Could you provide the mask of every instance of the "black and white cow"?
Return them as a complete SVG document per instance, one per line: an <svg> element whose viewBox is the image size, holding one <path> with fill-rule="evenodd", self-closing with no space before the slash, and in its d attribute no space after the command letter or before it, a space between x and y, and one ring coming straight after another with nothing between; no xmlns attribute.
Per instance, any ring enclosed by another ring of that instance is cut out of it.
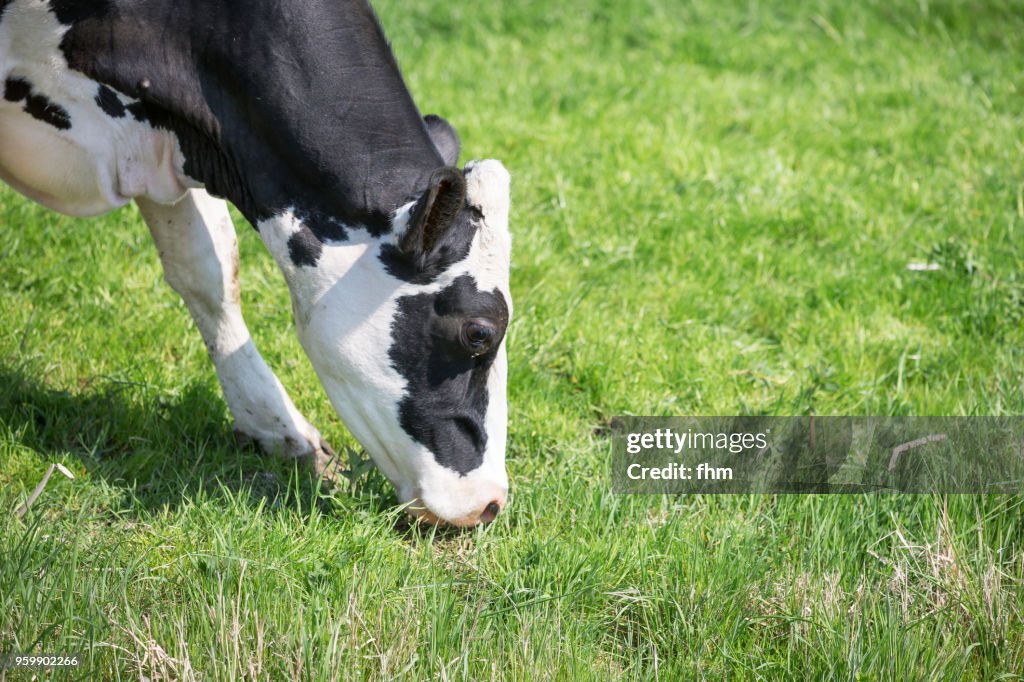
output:
<svg viewBox="0 0 1024 682"><path fill-rule="evenodd" d="M509 175L497 160L473 162L458 170L459 141L453 129L440 117L420 118L371 7L363 0L0 0L0 178L32 200L75 217L98 215L135 200L156 244L168 282L182 296L206 343L238 431L271 452L310 457L322 468L334 454L294 405L253 344L239 306L237 242L224 198L235 204L255 228L286 276L299 338L336 411L417 516L464 527L492 520L506 502L506 362L503 338L512 312L509 288Z"/></svg>

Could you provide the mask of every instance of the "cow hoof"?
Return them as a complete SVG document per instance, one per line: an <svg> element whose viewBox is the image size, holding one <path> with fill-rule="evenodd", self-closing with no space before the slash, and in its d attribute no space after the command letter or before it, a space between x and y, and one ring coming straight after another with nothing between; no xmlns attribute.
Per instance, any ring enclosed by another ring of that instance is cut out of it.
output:
<svg viewBox="0 0 1024 682"><path fill-rule="evenodd" d="M335 484L339 483L341 479L341 466L338 456L331 446L321 437L319 443L313 450L303 456L309 466L316 476Z"/></svg>
<svg viewBox="0 0 1024 682"><path fill-rule="evenodd" d="M290 436L282 438L259 438L236 428L233 433L236 442L241 449L257 447L269 455L301 460L318 477L336 483L340 480L341 465L335 451L315 430L311 437L299 440Z"/></svg>
<svg viewBox="0 0 1024 682"><path fill-rule="evenodd" d="M251 448L257 446L257 439L244 432L239 429L233 429L233 435L236 443L240 448L245 449Z"/></svg>

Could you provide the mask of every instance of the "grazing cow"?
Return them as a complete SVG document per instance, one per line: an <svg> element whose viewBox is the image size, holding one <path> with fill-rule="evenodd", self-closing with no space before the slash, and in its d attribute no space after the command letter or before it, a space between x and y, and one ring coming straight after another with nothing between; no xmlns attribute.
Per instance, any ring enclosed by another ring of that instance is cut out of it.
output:
<svg viewBox="0 0 1024 682"><path fill-rule="evenodd" d="M497 160L473 162L458 170L459 137L442 118L420 117L372 10L364 0L0 0L0 180L48 208L75 216L98 215L135 201L155 241L168 283L182 296L206 343L238 432L271 452L311 458L321 469L334 455L317 430L301 415L252 342L239 307L237 242L225 201L230 200L255 227L288 281L298 337L338 414L417 517L466 527L492 520L506 502L506 359L503 341L510 314L509 174Z"/></svg>

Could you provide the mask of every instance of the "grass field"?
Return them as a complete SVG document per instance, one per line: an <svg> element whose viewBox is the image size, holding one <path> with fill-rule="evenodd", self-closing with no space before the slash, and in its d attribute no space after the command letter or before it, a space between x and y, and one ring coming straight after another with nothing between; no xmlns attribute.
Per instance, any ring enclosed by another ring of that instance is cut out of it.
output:
<svg viewBox="0 0 1024 682"><path fill-rule="evenodd" d="M465 534L407 529L388 485L373 471L331 496L319 496L303 472L235 445L214 372L184 306L163 282L156 253L134 208L89 221L60 217L0 189L0 652L82 652L75 679L899 679L1019 679L1024 673L1024 499L1006 496L612 496L604 425L620 414L1021 415L1024 405L1024 1L672 1L666 0L479 3L377 1L378 9L420 108L449 117L463 136L463 158L498 157L513 171L514 319L510 333L510 505L492 526ZM244 308L258 344L299 406L335 446L357 447L332 412L295 338L284 283L254 232L239 220ZM22 521L12 515L54 460L74 471L75 481L56 476ZM938 270L910 271L910 263L934 263Z"/></svg>

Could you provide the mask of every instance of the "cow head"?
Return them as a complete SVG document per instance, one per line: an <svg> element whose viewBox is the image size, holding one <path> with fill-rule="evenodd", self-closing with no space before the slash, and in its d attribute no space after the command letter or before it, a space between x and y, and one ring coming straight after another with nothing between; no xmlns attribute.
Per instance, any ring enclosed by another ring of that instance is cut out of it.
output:
<svg viewBox="0 0 1024 682"><path fill-rule="evenodd" d="M289 284L299 338L336 411L394 486L411 513L429 521L468 526L490 521L505 504L508 484L505 463L507 407L505 337L512 310L510 292L509 175L499 161L470 162L463 170L448 166L434 171L423 194L395 211L392 231L382 237L350 226L344 240L325 241L313 265L289 258L289 246L307 230L294 211L260 225L261 234L281 265Z"/></svg>

